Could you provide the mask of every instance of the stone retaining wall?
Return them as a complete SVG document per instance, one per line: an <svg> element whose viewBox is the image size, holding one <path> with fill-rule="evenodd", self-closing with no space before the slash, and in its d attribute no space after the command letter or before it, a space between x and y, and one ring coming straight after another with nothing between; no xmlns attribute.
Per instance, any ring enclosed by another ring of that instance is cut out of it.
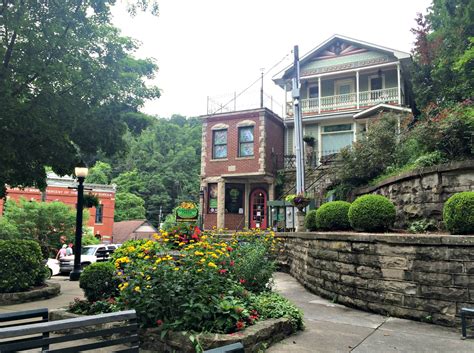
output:
<svg viewBox="0 0 474 353"><path fill-rule="evenodd" d="M307 288L314 293L342 304L382 314L430 322L450 326L459 325L459 311L461 307L474 307L474 236L375 234L337 232L339 233L277 233L282 239L282 250L279 256L278 263Z"/></svg>
<svg viewBox="0 0 474 353"><path fill-rule="evenodd" d="M441 222L444 202L455 193L465 191L474 191L474 160L462 161L415 170L395 177L389 178L377 185L372 187L362 188L355 190L354 195L359 196L365 194L380 194L389 198L395 205L397 209L397 219L396 226L401 227L405 227L410 221L424 219L428 219Z"/></svg>
<svg viewBox="0 0 474 353"><path fill-rule="evenodd" d="M21 292L7 293L0 293L0 305L8 305L19 304L27 302L47 299L59 295L61 288L59 283L46 282L45 287L40 287L34 288L28 291Z"/></svg>

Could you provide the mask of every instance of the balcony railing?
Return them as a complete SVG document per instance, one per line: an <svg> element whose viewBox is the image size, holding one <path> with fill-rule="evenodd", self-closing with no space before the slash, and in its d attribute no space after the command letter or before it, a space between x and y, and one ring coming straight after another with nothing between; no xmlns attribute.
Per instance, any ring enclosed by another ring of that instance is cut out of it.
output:
<svg viewBox="0 0 474 353"><path fill-rule="evenodd" d="M317 114L325 112L354 109L372 106L381 103L398 103L398 87L393 88L389 88L377 90L359 92L359 99L357 99L357 93L354 92L346 94L331 96L327 96L319 98L301 99L301 107L303 114ZM287 116L292 117L292 111L287 111ZM321 103L321 107L319 107L319 102Z"/></svg>

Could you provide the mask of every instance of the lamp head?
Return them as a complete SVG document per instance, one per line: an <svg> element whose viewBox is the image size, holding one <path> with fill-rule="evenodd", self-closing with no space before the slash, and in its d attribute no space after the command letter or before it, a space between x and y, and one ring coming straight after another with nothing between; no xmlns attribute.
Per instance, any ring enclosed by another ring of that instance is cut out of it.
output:
<svg viewBox="0 0 474 353"><path fill-rule="evenodd" d="M81 161L75 168L75 173L76 177L80 178L84 178L87 177L88 173L88 169L84 162Z"/></svg>

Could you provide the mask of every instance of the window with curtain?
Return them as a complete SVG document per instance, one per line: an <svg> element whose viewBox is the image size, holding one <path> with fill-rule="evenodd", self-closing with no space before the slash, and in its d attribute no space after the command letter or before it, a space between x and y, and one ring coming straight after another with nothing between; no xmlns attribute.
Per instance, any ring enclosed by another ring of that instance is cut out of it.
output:
<svg viewBox="0 0 474 353"><path fill-rule="evenodd" d="M250 126L246 127L239 127L239 157L244 157L253 156L254 154L254 128L253 126Z"/></svg>
<svg viewBox="0 0 474 353"><path fill-rule="evenodd" d="M214 130L213 133L213 159L222 159L227 158L227 129L223 129L221 130Z"/></svg>
<svg viewBox="0 0 474 353"><path fill-rule="evenodd" d="M351 145L353 141L353 137L352 124L340 124L338 125L324 126L322 132L322 156L324 156L339 152L343 148Z"/></svg>

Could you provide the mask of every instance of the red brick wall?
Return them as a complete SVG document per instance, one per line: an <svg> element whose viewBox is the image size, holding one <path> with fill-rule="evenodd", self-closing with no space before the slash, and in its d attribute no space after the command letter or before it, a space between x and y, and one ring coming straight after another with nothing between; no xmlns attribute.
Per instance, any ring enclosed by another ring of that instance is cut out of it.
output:
<svg viewBox="0 0 474 353"><path fill-rule="evenodd" d="M276 154L283 154L284 132L283 123L276 120L277 118L270 117L270 113L266 110L256 110L258 111L225 114L211 117L206 119L207 125L205 134L207 148L205 158L205 167L203 177L218 176L225 174L231 174L254 173L259 171L259 151L260 145L259 141L260 133L260 114L265 111L266 137L266 148L265 155L267 172L273 173L273 164L271 156L272 146ZM238 128L237 124L244 120L250 120L255 122L254 129L254 157L238 158ZM227 134L227 158L220 160L212 160L213 137L212 128L218 124L224 124L228 125ZM235 171L229 171L228 166L235 166Z"/></svg>
<svg viewBox="0 0 474 353"><path fill-rule="evenodd" d="M244 113L230 116L226 115L211 118L207 120L208 125L206 131L207 152L205 158L206 167L204 173L204 177L215 176L219 176L223 174L238 174L258 171L259 130L260 123L259 118L259 112L253 112L249 113ZM238 158L238 129L237 124L244 120L251 120L255 122L254 129L254 157ZM227 159L219 160L212 160L212 153L213 139L212 127L222 123L229 125L227 132ZM227 166L235 166L235 171L229 171Z"/></svg>
<svg viewBox="0 0 474 353"><path fill-rule="evenodd" d="M284 141L284 127L283 123L271 117L267 114L265 126L266 128L266 149L265 153L266 157L266 172L271 174L276 172L276 170L284 168L283 167ZM275 169L272 153L272 148L275 155L277 165Z"/></svg>
<svg viewBox="0 0 474 353"><path fill-rule="evenodd" d="M96 209L91 207L89 210L90 216L87 225L94 228L94 234L112 236L113 222L115 203L115 193L109 192L92 192L99 198L99 202L104 205L103 208L103 221L100 225L95 223L95 217ZM59 201L65 203L75 209L77 199L77 191L73 189L69 189L64 187L59 187L49 186L46 190L46 202ZM22 190L17 188L7 189L7 196L14 200L18 200L23 197L27 200L32 200L41 201L41 193L38 189L32 188L26 188ZM0 199L0 214L3 213L3 199Z"/></svg>
<svg viewBox="0 0 474 353"><path fill-rule="evenodd" d="M204 229L212 229L213 227L217 227L217 214L215 213L206 213L204 216Z"/></svg>

